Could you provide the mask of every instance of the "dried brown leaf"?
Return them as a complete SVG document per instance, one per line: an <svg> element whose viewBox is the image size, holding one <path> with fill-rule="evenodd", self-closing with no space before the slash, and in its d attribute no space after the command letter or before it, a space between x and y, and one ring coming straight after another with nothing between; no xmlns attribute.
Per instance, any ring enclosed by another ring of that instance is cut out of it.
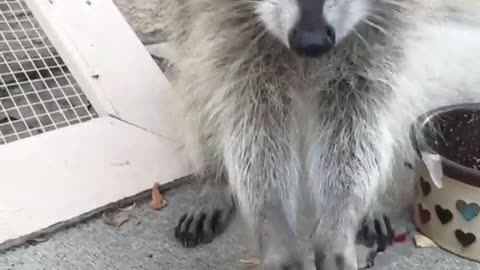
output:
<svg viewBox="0 0 480 270"><path fill-rule="evenodd" d="M136 205L135 201L132 205L121 208L119 208L119 210L124 211L129 211L133 210L136 206Z"/></svg>
<svg viewBox="0 0 480 270"><path fill-rule="evenodd" d="M158 184L159 183L155 183L153 189L152 187L151 196L152 197L151 200L150 205L153 209L158 210L160 210L166 207L168 204L167 200L164 198L160 192L160 188Z"/></svg>
<svg viewBox="0 0 480 270"><path fill-rule="evenodd" d="M414 236L415 245L420 248L430 248L437 247L437 246L432 240L420 233L415 233Z"/></svg>
<svg viewBox="0 0 480 270"><path fill-rule="evenodd" d="M119 212L107 214L108 213L103 213L102 217L102 221L107 225L111 226L112 227L118 228L120 227L130 219L130 214L125 211L119 211Z"/></svg>
<svg viewBox="0 0 480 270"><path fill-rule="evenodd" d="M26 242L29 244L34 245L36 244L45 242L49 240L50 238L50 236L45 234L40 234L35 237L35 238L27 240Z"/></svg>
<svg viewBox="0 0 480 270"><path fill-rule="evenodd" d="M39 236L33 239L33 241L38 242L36 243L40 243L48 241L51 238L45 235L41 235L43 236Z"/></svg>

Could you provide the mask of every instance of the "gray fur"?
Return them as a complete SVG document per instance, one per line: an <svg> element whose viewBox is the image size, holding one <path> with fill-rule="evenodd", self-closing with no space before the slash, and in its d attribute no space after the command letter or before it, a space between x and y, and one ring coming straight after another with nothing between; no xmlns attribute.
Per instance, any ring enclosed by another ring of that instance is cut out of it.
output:
<svg viewBox="0 0 480 270"><path fill-rule="evenodd" d="M166 23L171 45L176 51L173 58L175 69L168 73L178 99L178 124L197 173L208 178L205 169L226 172L230 190L234 195L240 211L258 240L263 270L304 269L295 230L298 196L304 186L316 206L316 222L312 238L317 270L357 270L354 242L361 221L378 207L377 199L394 183L389 181L398 164L402 165L404 154L409 155L408 128L417 116L437 106L480 99L480 51L480 22L471 16L472 8L461 1L389 0L341 0L327 1L332 7L339 6L335 26L344 32L340 42L332 52L318 59L305 59L297 56L288 49L284 36L290 25L268 20L261 16L259 5L267 3L275 6L270 17L294 16L287 21L295 21L295 11L290 0L163 0L164 6L159 15ZM343 15L358 18L359 22L341 24ZM401 187L409 195L412 186L402 182ZM357 15L355 5L368 7ZM397 185L392 191L401 192Z"/></svg>

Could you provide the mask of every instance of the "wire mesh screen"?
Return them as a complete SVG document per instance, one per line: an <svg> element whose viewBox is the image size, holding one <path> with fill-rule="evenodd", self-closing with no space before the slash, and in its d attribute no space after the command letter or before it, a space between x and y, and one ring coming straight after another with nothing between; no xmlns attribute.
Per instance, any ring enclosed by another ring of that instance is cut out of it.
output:
<svg viewBox="0 0 480 270"><path fill-rule="evenodd" d="M0 145L63 127L87 121L97 117L96 112L57 52L35 19L23 0L0 0Z"/></svg>

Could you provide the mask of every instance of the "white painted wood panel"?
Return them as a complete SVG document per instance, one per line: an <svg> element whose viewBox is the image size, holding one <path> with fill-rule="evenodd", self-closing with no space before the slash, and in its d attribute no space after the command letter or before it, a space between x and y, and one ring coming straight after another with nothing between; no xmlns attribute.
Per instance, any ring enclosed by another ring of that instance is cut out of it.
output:
<svg viewBox="0 0 480 270"><path fill-rule="evenodd" d="M0 181L0 243L43 229L58 222L73 218L102 206L136 194L152 187L155 181L162 184L189 174L189 170L178 144L113 118L105 117L22 140L1 146L0 151L1 176Z"/></svg>
<svg viewBox="0 0 480 270"><path fill-rule="evenodd" d="M175 123L169 106L174 93L165 77L111 0L25 0L34 15L96 110L100 118L38 135L0 146L0 243L30 234L58 223L66 221L151 188L154 182L164 184L189 174L190 168L180 149L182 145L174 136L172 130Z"/></svg>

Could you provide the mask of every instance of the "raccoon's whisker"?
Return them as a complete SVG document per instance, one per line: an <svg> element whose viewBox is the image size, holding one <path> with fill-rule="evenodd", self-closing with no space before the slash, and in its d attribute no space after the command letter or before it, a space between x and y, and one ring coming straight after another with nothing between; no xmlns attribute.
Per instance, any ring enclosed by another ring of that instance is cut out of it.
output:
<svg viewBox="0 0 480 270"><path fill-rule="evenodd" d="M249 46L247 47L251 48L255 46L256 46L257 42L262 38L264 37L267 32L267 31L268 30L264 29L255 36L254 36L249 44Z"/></svg>
<svg viewBox="0 0 480 270"><path fill-rule="evenodd" d="M388 22L388 19L381 15L376 13L370 12L368 16L368 17L373 18L384 23L384 22Z"/></svg>
<svg viewBox="0 0 480 270"><path fill-rule="evenodd" d="M362 42L369 51L372 51L372 49L370 45L362 35L354 28L353 27L353 31Z"/></svg>
<svg viewBox="0 0 480 270"><path fill-rule="evenodd" d="M365 23L371 27L378 30L379 31L383 34L389 36L390 34L386 29L379 25L375 23L370 21L370 20L367 19L363 21L365 22Z"/></svg>
<svg viewBox="0 0 480 270"><path fill-rule="evenodd" d="M260 1L252 0L242 0L238 3L245 4L250 4L257 5L261 3L267 3L273 6L276 6L277 4L277 3L271 0Z"/></svg>
<svg viewBox="0 0 480 270"><path fill-rule="evenodd" d="M393 6L393 7L397 7L403 9L404 9L408 8L408 4L405 4L405 2L396 0L383 0L384 2Z"/></svg>

